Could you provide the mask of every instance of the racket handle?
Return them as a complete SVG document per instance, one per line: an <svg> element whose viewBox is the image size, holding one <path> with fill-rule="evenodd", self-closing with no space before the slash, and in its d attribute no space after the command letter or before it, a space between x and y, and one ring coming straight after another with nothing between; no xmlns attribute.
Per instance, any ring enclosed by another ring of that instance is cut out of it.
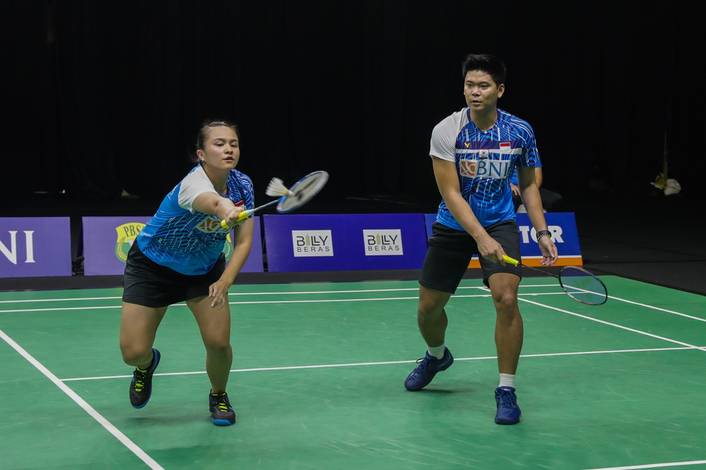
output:
<svg viewBox="0 0 706 470"><path fill-rule="evenodd" d="M503 260L507 263L513 266L518 266L519 262L519 261L507 255L503 255Z"/></svg>
<svg viewBox="0 0 706 470"><path fill-rule="evenodd" d="M254 210L250 209L252 210L245 210L239 213L239 214L235 221L236 225L244 221L250 217L254 211ZM222 219L220 223L221 227L228 230L229 226L228 222L224 219Z"/></svg>

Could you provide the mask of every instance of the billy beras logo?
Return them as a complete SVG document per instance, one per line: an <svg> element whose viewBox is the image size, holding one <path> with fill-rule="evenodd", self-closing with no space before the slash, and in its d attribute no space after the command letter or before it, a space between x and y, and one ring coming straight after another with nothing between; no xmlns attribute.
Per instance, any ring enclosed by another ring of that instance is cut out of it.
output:
<svg viewBox="0 0 706 470"><path fill-rule="evenodd" d="M117 233L117 237L115 247L115 255L123 263L126 261L128 253L137 236L146 224L139 222L130 222L118 226L115 229Z"/></svg>
<svg viewBox="0 0 706 470"><path fill-rule="evenodd" d="M402 238L400 229L363 229L363 236L365 256L401 256L404 254Z"/></svg>
<svg viewBox="0 0 706 470"><path fill-rule="evenodd" d="M292 230L292 244L294 257L330 257L334 256L332 234L331 230Z"/></svg>

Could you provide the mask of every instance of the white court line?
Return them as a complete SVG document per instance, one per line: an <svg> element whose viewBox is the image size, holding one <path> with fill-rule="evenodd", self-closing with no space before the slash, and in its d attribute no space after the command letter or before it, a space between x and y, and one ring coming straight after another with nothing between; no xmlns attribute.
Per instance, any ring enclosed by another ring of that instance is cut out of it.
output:
<svg viewBox="0 0 706 470"><path fill-rule="evenodd" d="M418 291L418 287L410 288L363 289L339 290L303 291L287 291L271 292L267 291L257 292L229 292L228 296L275 295L297 295L320 294L362 293L396 292L411 291ZM0 304L23 303L56 302L73 301L102 300L120 300L122 296L105 296L103 297L86 297L64 298L31 299L9 300L0 300ZM556 283L550 284L536 284L520 285L521 288L550 287L557 287ZM458 289L476 289L476 286L459 286Z"/></svg>
<svg viewBox="0 0 706 470"><path fill-rule="evenodd" d="M37 369L89 415L126 447L150 468L164 470L162 466L160 465L138 446L84 400L75 392L59 379L50 371L10 337L2 330L0 330L0 337L26 360Z"/></svg>
<svg viewBox="0 0 706 470"><path fill-rule="evenodd" d="M608 298L610 299L619 301L659 311L683 317L703 322L706 322L706 318L702 318L690 315L667 309L651 305L633 301L609 295Z"/></svg>
<svg viewBox="0 0 706 470"><path fill-rule="evenodd" d="M706 352L706 347L699 347L688 343L662 336L657 335L640 330L588 316L584 315L564 309L559 308L522 298L518 298L518 300L538 306L568 314L574 316L610 326L642 335L684 346L694 349L697 349ZM479 287L479 289L488 290L484 287Z"/></svg>
<svg viewBox="0 0 706 470"><path fill-rule="evenodd" d="M659 463L649 464L629 466L607 467L589 469L592 470L636 470L643 469L660 468L680 466L685 466L706 464L706 460L695 460L691 461L675 462Z"/></svg>
<svg viewBox="0 0 706 470"><path fill-rule="evenodd" d="M389 361L346 363L324 364L289 366L237 369L229 370L233 373L250 372L260 372L294 370L315 369L371 366L390 365L409 364L416 363L418 360L400 360L398 361ZM570 352L524 354L519 357L523 358L533 358L590 355L647 352L678 351L696 349L698 347L667 347L663 348L648 348ZM116 375L112 376L77 377L60 379L65 382L76 381L118 379L131 378L133 375ZM170 376L201 375L206 374L206 371L192 371L190 372L155 373L154 376ZM473 356L475 357L455 358L455 361L466 361L495 360L498 356Z"/></svg>
<svg viewBox="0 0 706 470"><path fill-rule="evenodd" d="M284 300L250 301L237 301L229 302L229 305L245 305L268 304L287 304L310 303L326 303L359 302L385 301L396 300L418 300L418 296L409 296L407 297L387 297L365 298L329 299ZM45 308L9 309L0 310L0 314L5 313L18 313L37 312L60 311L75 311L105 309L116 309L121 308L121 305L112 305L110 306L97 306ZM483 298L490 297L490 294L458 294L451 297L456 298ZM537 296L560 295L565 295L564 292L546 292L542 293L525 293L519 295L521 296ZM183 303L171 304L171 306L187 306Z"/></svg>

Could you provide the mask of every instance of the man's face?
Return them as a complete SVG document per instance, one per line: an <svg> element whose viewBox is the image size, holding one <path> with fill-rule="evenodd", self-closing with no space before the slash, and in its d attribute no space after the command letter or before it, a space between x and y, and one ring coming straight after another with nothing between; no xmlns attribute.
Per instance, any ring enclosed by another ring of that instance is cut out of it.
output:
<svg viewBox="0 0 706 470"><path fill-rule="evenodd" d="M497 100L504 94L504 84L497 85L489 73L477 70L467 72L464 82L464 95L468 106L474 111L485 111L497 107Z"/></svg>

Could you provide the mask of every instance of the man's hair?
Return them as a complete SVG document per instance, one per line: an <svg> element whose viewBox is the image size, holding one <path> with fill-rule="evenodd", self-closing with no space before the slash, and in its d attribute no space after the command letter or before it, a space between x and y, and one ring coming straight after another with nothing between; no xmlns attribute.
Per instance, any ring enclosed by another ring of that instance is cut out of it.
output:
<svg viewBox="0 0 706 470"><path fill-rule="evenodd" d="M497 57L491 54L469 54L465 59L463 63L462 70L464 81L466 76L467 72L477 70L488 73L498 85L505 83L507 70L503 61Z"/></svg>

